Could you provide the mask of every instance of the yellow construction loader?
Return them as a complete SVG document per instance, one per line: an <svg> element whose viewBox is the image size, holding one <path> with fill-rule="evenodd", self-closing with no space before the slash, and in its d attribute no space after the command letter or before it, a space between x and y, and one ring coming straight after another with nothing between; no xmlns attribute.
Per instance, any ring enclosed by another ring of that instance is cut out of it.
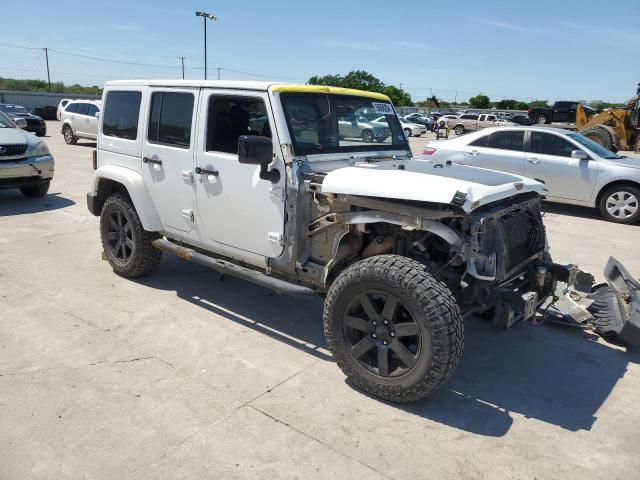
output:
<svg viewBox="0 0 640 480"><path fill-rule="evenodd" d="M578 103L576 113L576 125L579 133L600 144L611 151L627 151L632 150L638 152L640 148L640 85L639 83L636 97L628 101L624 108L611 108L597 114L589 116L584 107Z"/></svg>

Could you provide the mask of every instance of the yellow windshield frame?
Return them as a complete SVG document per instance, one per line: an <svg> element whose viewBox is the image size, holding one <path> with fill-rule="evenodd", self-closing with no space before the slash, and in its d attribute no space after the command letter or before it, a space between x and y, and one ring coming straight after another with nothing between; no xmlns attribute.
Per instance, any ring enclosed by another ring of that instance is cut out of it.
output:
<svg viewBox="0 0 640 480"><path fill-rule="evenodd" d="M353 89L339 87L312 85L275 85L271 87L272 92L312 93L356 96L368 98L385 101L391 103L390 98L384 94Z"/></svg>

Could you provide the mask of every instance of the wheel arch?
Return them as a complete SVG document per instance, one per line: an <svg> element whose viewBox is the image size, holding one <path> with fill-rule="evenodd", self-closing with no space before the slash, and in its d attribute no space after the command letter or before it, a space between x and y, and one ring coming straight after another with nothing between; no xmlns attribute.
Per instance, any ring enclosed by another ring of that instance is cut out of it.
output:
<svg viewBox="0 0 640 480"><path fill-rule="evenodd" d="M162 230L162 223L148 191L145 186L142 176L137 172L130 169L113 165L107 165L96 170L94 178L93 190L96 196L97 209L101 210L105 200L112 194L117 193L124 195L130 199L138 215L143 226L146 231L157 231Z"/></svg>
<svg viewBox="0 0 640 480"><path fill-rule="evenodd" d="M606 191L612 187L616 186L629 185L634 187L640 190L640 182L624 179L619 179L617 180L613 180L609 182L600 188L596 197L595 202L596 208L600 203L602 197Z"/></svg>

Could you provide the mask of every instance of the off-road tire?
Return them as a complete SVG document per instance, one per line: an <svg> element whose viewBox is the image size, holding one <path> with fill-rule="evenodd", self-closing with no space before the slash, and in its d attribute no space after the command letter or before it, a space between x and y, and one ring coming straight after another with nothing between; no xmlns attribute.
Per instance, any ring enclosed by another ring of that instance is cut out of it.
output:
<svg viewBox="0 0 640 480"><path fill-rule="evenodd" d="M21 187L20 190L22 194L28 197L42 197L46 195L49 189L50 185L50 181L47 181L35 186Z"/></svg>
<svg viewBox="0 0 640 480"><path fill-rule="evenodd" d="M455 127L454 132L455 134L459 136L464 134L465 133L465 129L464 126L459 125Z"/></svg>
<svg viewBox="0 0 640 480"><path fill-rule="evenodd" d="M398 255L382 255L360 261L344 270L335 280L328 291L324 307L324 332L330 350L340 368L355 386L369 394L388 401L404 403L419 400L432 394L448 380L458 363L463 349L464 337L463 321L457 304L452 294L445 284L439 281L419 262ZM371 290L391 294L397 298L419 327L421 347L415 365L408 372L396 377L383 377L366 369L351 353L351 346L344 333L344 317L351 302L360 294Z"/></svg>
<svg viewBox="0 0 640 480"><path fill-rule="evenodd" d="M62 131L64 139L66 144L72 145L76 144L78 139L73 133L73 131L71 127L67 125L65 125Z"/></svg>
<svg viewBox="0 0 640 480"><path fill-rule="evenodd" d="M157 233L145 231L138 215L130 200L119 194L113 194L106 199L102 208L100 219L100 230L102 243L105 255L115 273L126 278L134 278L150 274L157 269L163 252L153 247L151 242L159 237ZM111 215L117 211L130 223L131 239L133 246L130 256L126 261L122 261L115 256L107 240L107 233Z"/></svg>
<svg viewBox="0 0 640 480"><path fill-rule="evenodd" d="M614 185L606 189L599 197L598 207L603 217L609 221L622 224L634 224L640 222L640 188L630 184L617 184L619 185ZM611 195L618 192L627 192L635 197L637 208L634 215L625 218L619 218L609 213L607 209L607 201Z"/></svg>
<svg viewBox="0 0 640 480"><path fill-rule="evenodd" d="M613 151L614 145L614 141L610 133L606 129L596 126L580 132L582 135L599 144L605 148L609 150Z"/></svg>

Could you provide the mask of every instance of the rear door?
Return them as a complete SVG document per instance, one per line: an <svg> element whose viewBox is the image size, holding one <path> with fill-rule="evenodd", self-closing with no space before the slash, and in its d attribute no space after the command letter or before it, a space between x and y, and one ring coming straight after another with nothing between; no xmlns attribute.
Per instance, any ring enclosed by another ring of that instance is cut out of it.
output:
<svg viewBox="0 0 640 480"><path fill-rule="evenodd" d="M86 134L88 138L96 139L97 137L98 119L95 114L99 112L99 108L94 104L88 104L87 111L87 118L85 119L86 125Z"/></svg>
<svg viewBox="0 0 640 480"><path fill-rule="evenodd" d="M476 166L515 174L519 175L523 175L525 167L524 136L524 130L500 130L484 136L477 139L465 148L465 163Z"/></svg>
<svg viewBox="0 0 640 480"><path fill-rule="evenodd" d="M201 173L196 175L196 219L198 231L203 232L212 240L227 247L268 257L277 257L283 252L285 171L282 153L275 134L274 121L267 92L235 91L208 89L202 91L200 103L200 118L207 120L199 122L196 165ZM260 179L260 166L238 163L238 138L242 135L255 135L273 138L273 161L269 169L277 169L280 173L280 180L274 184L267 180ZM252 116L267 118L258 131L249 121Z"/></svg>
<svg viewBox="0 0 640 480"><path fill-rule="evenodd" d="M77 104L77 106L73 115L73 128L76 135L81 136L86 136L88 128L87 116L88 108L88 104L82 102Z"/></svg>
<svg viewBox="0 0 640 480"><path fill-rule="evenodd" d="M143 148L143 162L142 169L144 180L159 214L165 229L186 232L192 231L194 223L193 207L194 187L193 167L194 161L195 131L193 127L197 113L198 89L151 88Z"/></svg>
<svg viewBox="0 0 640 480"><path fill-rule="evenodd" d="M575 159L571 157L571 151L583 149L558 134L536 131L530 131L530 135L526 149L525 176L533 178L545 183L549 192L549 196L558 198L583 201L587 201L591 199L598 173L598 165L596 161Z"/></svg>

